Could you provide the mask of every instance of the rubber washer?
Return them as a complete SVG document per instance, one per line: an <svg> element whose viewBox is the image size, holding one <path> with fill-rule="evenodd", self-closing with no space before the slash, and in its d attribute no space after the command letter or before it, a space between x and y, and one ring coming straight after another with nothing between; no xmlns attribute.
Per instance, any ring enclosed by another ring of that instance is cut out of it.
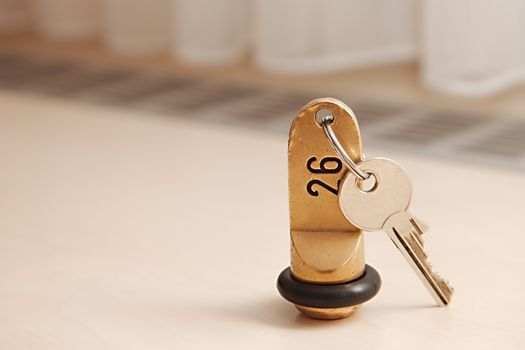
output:
<svg viewBox="0 0 525 350"><path fill-rule="evenodd" d="M279 276L277 282L277 288L282 297L295 304L308 307L323 308L334 308L347 307L361 304L371 299L379 292L381 285L381 279L379 273L372 267L366 264L364 274L358 279L344 283L338 284L328 285L305 283L294 278L289 267L282 271Z"/></svg>

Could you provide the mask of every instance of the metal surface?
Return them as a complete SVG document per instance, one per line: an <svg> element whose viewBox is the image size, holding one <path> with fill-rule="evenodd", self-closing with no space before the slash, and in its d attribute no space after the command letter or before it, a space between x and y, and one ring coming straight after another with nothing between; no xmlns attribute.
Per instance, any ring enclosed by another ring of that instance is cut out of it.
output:
<svg viewBox="0 0 525 350"><path fill-rule="evenodd" d="M312 318L316 319L327 320L333 320L345 318L350 316L356 312L360 307L360 305L340 308L324 308L326 309L319 308L315 308L298 305L296 305L296 309Z"/></svg>
<svg viewBox="0 0 525 350"><path fill-rule="evenodd" d="M403 168L394 161L383 158L376 158L367 160L357 165L364 171L370 171L375 175L377 182L375 188L367 192L360 189L358 185L359 179L350 173L343 183L339 195L339 201L345 217L357 227L368 230L377 230L381 229L385 231L403 255L440 307L448 305L453 293L453 288L443 278L433 271L423 247L422 235L426 228L406 212L410 203L411 187L408 176Z"/></svg>
<svg viewBox="0 0 525 350"><path fill-rule="evenodd" d="M364 171L371 172L375 176L377 183L373 190L367 192L362 190L359 186L359 179L351 174L346 177L342 184L339 196L339 201L342 211L347 219L355 226L361 229L371 231L382 229L386 221L393 213L407 209L410 203L411 195L411 184L408 176L403 168L393 161L385 158L373 158L359 163L359 167Z"/></svg>
<svg viewBox="0 0 525 350"><path fill-rule="evenodd" d="M453 292L451 285L433 270L428 260L421 237L423 230L407 212L401 211L388 218L383 229L387 232L389 236L400 251L439 306L446 306L450 303Z"/></svg>
<svg viewBox="0 0 525 350"><path fill-rule="evenodd" d="M363 273L365 268L362 232L346 220L340 209L337 196L339 185L349 171L337 156L324 134L323 129L316 121L316 113L321 109L329 109L334 117L333 127L343 136L340 140L343 147L349 151L349 155L353 161L358 162L362 159L360 134L354 114L349 107L335 99L327 98L314 100L300 111L292 125L289 136L288 153L291 254L291 269L294 277L303 282L325 284L338 284L359 278ZM301 311L313 317L319 317L320 312L338 314L338 318L348 316L356 310L350 308L329 310L325 309L312 312L311 308L300 308Z"/></svg>

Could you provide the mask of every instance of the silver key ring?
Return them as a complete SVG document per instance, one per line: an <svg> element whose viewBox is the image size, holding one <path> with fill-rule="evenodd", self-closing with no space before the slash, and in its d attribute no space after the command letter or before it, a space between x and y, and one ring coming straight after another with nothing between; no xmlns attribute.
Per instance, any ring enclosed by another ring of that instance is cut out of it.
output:
<svg viewBox="0 0 525 350"><path fill-rule="evenodd" d="M332 147L336 153L344 162L356 177L357 177L361 180L367 180L372 175L360 169L355 163L348 155L337 138L331 126L334 119L333 115L326 115L322 120L322 126L325 133Z"/></svg>

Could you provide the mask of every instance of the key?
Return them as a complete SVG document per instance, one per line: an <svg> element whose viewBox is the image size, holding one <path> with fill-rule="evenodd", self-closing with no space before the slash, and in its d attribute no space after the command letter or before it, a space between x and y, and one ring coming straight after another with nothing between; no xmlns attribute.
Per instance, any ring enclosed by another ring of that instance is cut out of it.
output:
<svg viewBox="0 0 525 350"><path fill-rule="evenodd" d="M453 293L453 289L448 282L432 270L423 246L422 234L427 227L407 212L411 197L411 184L407 174L403 168L395 162L384 158L377 158L363 161L357 165L360 169L371 175L367 180L360 180L350 171L344 180L339 192L339 204L344 215L355 227L368 231L374 231L381 230L385 231L406 259L432 295L439 306L445 306L449 304Z"/></svg>

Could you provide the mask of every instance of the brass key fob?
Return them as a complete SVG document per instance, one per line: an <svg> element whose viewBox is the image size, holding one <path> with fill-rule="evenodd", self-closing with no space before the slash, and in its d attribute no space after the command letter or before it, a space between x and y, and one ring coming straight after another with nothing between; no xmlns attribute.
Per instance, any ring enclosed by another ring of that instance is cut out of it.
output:
<svg viewBox="0 0 525 350"><path fill-rule="evenodd" d="M316 117L319 111L328 110L333 117L332 127L341 137L339 141L348 152L349 157L356 163L362 160L360 131L354 114L350 108L340 101L332 98L324 98L311 101L299 112L291 127L288 144L288 166L291 254L291 265L279 274L277 284L278 290L283 297L294 304L298 310L310 317L320 319L336 319L348 317L356 311L360 305L376 295L381 285L381 279L376 270L365 263L363 237L363 233L346 219L341 211L338 199L339 187L349 170L336 154Z"/></svg>

